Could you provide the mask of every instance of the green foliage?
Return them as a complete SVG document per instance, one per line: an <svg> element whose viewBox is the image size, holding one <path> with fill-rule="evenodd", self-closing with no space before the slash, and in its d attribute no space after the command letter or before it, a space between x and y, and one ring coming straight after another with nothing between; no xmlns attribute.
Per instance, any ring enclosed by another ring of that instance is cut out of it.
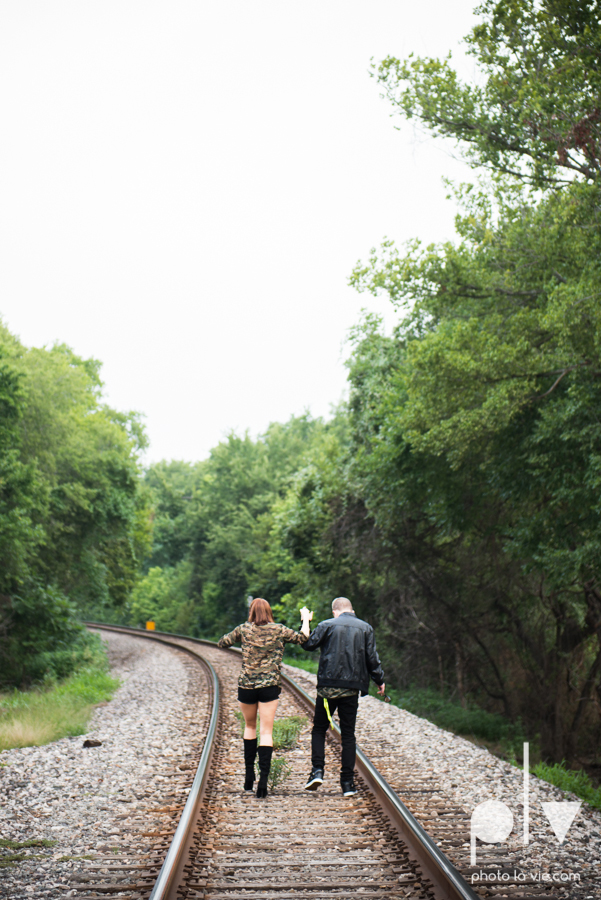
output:
<svg viewBox="0 0 601 900"><path fill-rule="evenodd" d="M431 635L431 668L447 669L453 654L490 699L500 700L509 718L521 716L534 733L540 730L545 754L573 754L579 728L585 741L593 739L594 717L583 706L598 682L599 646L601 520L598 501L599 437L599 252L598 216L591 205L594 190L575 186L541 200L536 207L506 208L499 197L496 221L479 201L458 223L461 245L415 249L403 257L387 244L385 261L372 257L372 267L355 270L358 287L377 291L383 284L395 302L413 301L393 338L384 338L373 321L356 334L355 362L351 364L352 404L358 447L353 471L368 509L388 546L402 546L405 560L393 564L405 584L399 614L411 607L411 641L419 648L419 629ZM365 374L372 359L374 371L384 353L390 363L385 386ZM406 638L402 654L409 663Z"/></svg>
<svg viewBox="0 0 601 900"><path fill-rule="evenodd" d="M284 663L314 674L317 674L319 663L319 656L314 653L310 655L301 649L300 653L290 653L290 645L286 645L286 647L283 661Z"/></svg>
<svg viewBox="0 0 601 900"><path fill-rule="evenodd" d="M46 678L65 678L81 666L96 661L98 653L98 638L86 632L78 621L75 607L59 592L51 588L46 589L35 583L31 583L19 594L15 594L12 598L0 597L0 615L4 624L4 633L0 635L0 687L40 682Z"/></svg>
<svg viewBox="0 0 601 900"><path fill-rule="evenodd" d="M554 785L564 791L574 793L594 808L601 809L601 787L595 787L587 773L582 770L576 770L568 769L564 761L550 765L540 762L533 769L533 774L542 779Z"/></svg>
<svg viewBox="0 0 601 900"><path fill-rule="evenodd" d="M66 700L75 699L83 704L96 704L110 700L115 689L119 686L119 682L107 673L96 668L85 668L59 685L55 690L55 695L60 701L61 697Z"/></svg>
<svg viewBox="0 0 601 900"><path fill-rule="evenodd" d="M601 270L599 155L599 42L601 38L597 3L515 0L509 4L487 2L479 9L485 20L467 39L482 74L477 86L461 85L448 60L385 60L377 71L392 100L407 118L416 115L431 132L457 137L472 164L494 170L483 191L467 185L456 192L464 209L457 219L458 243L423 247L416 240L400 251L389 241L353 272L352 282L359 290L386 291L403 316L393 336L385 337L373 319L357 330L350 370L352 411L356 452L348 474L365 510L363 526L348 528L344 543L349 549L361 534L369 539L362 556L379 560L371 581L381 624L392 633L386 656L399 680L445 683L454 668L460 695L467 689L514 721L521 717L530 733L540 732L543 752L548 758L574 757L576 745L594 747L599 718L591 701L601 688L600 476ZM523 183L549 188L536 194L524 189Z"/></svg>
<svg viewBox="0 0 601 900"><path fill-rule="evenodd" d="M202 463L192 464L181 461L163 462L152 465L145 474L144 480L152 507L152 544L148 549L143 565L145 572L154 567L166 568L175 567L188 556L193 538L192 525L196 506L195 495L200 486L204 467Z"/></svg>
<svg viewBox="0 0 601 900"><path fill-rule="evenodd" d="M98 361L81 359L60 344L49 350L32 349L24 353L20 362L26 399L23 417L22 455L35 462L46 487L48 504L43 521L45 538L37 559L41 576L59 587L84 609L123 605L136 579L135 530L138 495L138 467L136 452L144 443L137 416L117 413L100 403L101 386Z"/></svg>
<svg viewBox="0 0 601 900"><path fill-rule="evenodd" d="M280 784L281 784L288 778L292 771L292 768L289 762L283 757L272 757L270 772L268 778L269 787L273 790Z"/></svg>
<svg viewBox="0 0 601 900"><path fill-rule="evenodd" d="M0 322L0 595L9 592L27 576L29 563L36 552L43 538L43 531L35 522L45 502L45 492L41 481L33 464L21 458L22 422L25 403L22 377L17 368L20 348L17 341Z"/></svg>
<svg viewBox="0 0 601 900"><path fill-rule="evenodd" d="M63 677L72 670L86 643L76 619L82 613L100 618L123 606L136 580L139 561L150 541L149 512L139 485L138 450L144 446L143 430L136 414L120 414L102 404L98 361L78 358L68 347L59 344L49 349L26 349L0 322L0 685L21 685L46 676Z"/></svg>
<svg viewBox="0 0 601 900"><path fill-rule="evenodd" d="M480 76L477 84L462 84L448 60L413 58L402 61L390 56L373 70L390 100L406 119L417 118L430 133L456 139L473 165L524 178L536 185L563 183L575 177L592 180L599 179L601 136L600 98L601 92L601 12L597 0L500 0L485 0L477 10L484 19L467 38L469 52L477 60Z"/></svg>
<svg viewBox="0 0 601 900"><path fill-rule="evenodd" d="M340 414L327 425L306 415L292 418L287 424L273 424L256 441L233 434L213 449L208 460L194 465L181 462L159 463L148 470L145 481L153 508L153 542L144 564L145 576L133 592L128 610L128 620L136 624L150 616L162 627L205 637L219 637L247 617L247 595L264 596L273 604L277 614L278 604L292 584L286 570L287 552L273 541L273 531L288 489L297 471L344 440L346 432L345 417ZM298 612L292 618L298 628Z"/></svg>
<svg viewBox="0 0 601 900"><path fill-rule="evenodd" d="M297 744L299 734L307 724L307 717L292 716L275 720L273 732L273 745L275 750L288 750L294 748Z"/></svg>
<svg viewBox="0 0 601 900"><path fill-rule="evenodd" d="M277 601L289 585L282 581L280 572L263 572L263 554L269 547L272 509L277 500L283 496L294 473L310 455L314 443L318 442L324 430L323 422L304 416L292 419L285 425L272 425L257 442L232 435L211 452L198 496L198 509L194 525L193 559L194 567L192 590L199 608L199 625L202 632L218 635L246 617L246 598L249 593Z"/></svg>
<svg viewBox="0 0 601 900"><path fill-rule="evenodd" d="M190 633L195 623L193 602L189 599L189 593L192 570L191 561L184 560L172 567L153 567L137 584L132 593L129 605L129 621L142 628L147 620L155 621L157 630L181 634Z"/></svg>

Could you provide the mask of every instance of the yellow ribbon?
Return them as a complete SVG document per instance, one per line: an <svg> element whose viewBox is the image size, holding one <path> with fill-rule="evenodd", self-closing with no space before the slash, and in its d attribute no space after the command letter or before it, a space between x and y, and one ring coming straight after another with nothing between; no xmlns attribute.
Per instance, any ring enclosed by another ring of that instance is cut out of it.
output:
<svg viewBox="0 0 601 900"><path fill-rule="evenodd" d="M329 722L332 727L333 730L334 728L334 724L331 716L329 707L328 700L327 698L322 698L324 703L324 706Z"/></svg>

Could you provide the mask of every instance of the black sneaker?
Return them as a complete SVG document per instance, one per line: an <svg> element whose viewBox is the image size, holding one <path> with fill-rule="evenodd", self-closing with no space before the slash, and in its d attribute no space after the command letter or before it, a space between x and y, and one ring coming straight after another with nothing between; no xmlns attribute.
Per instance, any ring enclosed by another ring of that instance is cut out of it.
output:
<svg viewBox="0 0 601 900"><path fill-rule="evenodd" d="M305 786L305 790L314 791L323 783L323 770L315 768L313 769Z"/></svg>
<svg viewBox="0 0 601 900"><path fill-rule="evenodd" d="M341 789L344 797L349 797L353 796L358 793L354 785L354 781L349 781L347 782L341 782Z"/></svg>

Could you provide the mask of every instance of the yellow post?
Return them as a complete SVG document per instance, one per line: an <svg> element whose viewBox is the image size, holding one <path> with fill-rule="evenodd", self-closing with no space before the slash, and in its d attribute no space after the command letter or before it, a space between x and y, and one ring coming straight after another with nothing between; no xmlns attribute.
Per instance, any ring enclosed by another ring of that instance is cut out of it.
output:
<svg viewBox="0 0 601 900"><path fill-rule="evenodd" d="M150 620L146 622L146 629L149 630L155 630L155 622L151 620Z"/></svg>

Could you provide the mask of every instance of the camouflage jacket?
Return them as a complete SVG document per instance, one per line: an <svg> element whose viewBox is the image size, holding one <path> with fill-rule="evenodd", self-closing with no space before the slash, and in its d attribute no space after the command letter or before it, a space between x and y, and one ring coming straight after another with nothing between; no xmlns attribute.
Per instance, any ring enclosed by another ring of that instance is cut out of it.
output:
<svg viewBox="0 0 601 900"><path fill-rule="evenodd" d="M280 685L282 660L284 651L284 645L288 642L302 644L308 639L305 635L285 626L275 623L269 623L259 626L246 622L221 638L218 643L219 648L227 648L240 641L242 645L242 668L238 682L241 688L255 688Z"/></svg>

